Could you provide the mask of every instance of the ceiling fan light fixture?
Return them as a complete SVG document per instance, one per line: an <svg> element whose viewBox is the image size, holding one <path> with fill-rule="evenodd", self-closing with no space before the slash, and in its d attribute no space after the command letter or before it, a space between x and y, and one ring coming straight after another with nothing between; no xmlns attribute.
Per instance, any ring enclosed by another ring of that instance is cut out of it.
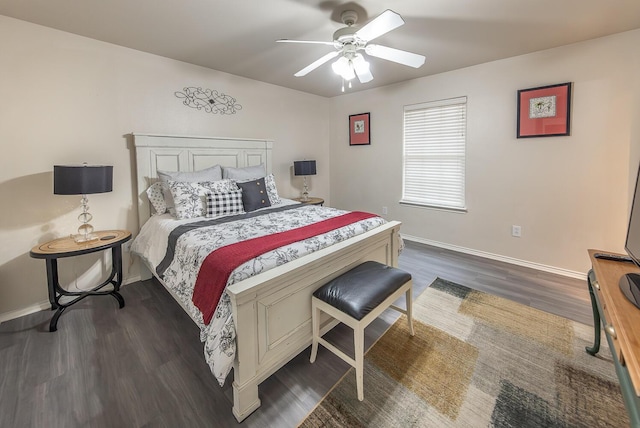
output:
<svg viewBox="0 0 640 428"><path fill-rule="evenodd" d="M340 58L334 62L333 62L331 66L334 73L341 76L342 74L342 63L339 61L344 58L342 57Z"/></svg>
<svg viewBox="0 0 640 428"><path fill-rule="evenodd" d="M356 54L352 61L354 66L354 70L358 78L361 83L365 83L369 82L373 80L373 76L370 70L370 65L361 54Z"/></svg>
<svg viewBox="0 0 640 428"><path fill-rule="evenodd" d="M342 77L343 79L348 81L355 78L355 73L353 67L353 65L350 60L343 56L336 61L332 64L332 68L334 72Z"/></svg>
<svg viewBox="0 0 640 428"><path fill-rule="evenodd" d="M327 54L301 70L294 75L298 77L302 77L334 58L339 57L332 65L332 70L342 78L344 91L344 81L350 81L357 76L360 83L366 83L373 80L373 76L370 70L369 64L358 51L364 51L367 55L415 68L422 67L426 58L422 55L381 45L369 44L369 42L401 26L405 23L401 16L391 10L385 11L356 31L353 25L358 19L356 11L349 10L342 13L341 18L346 27L334 31L333 42L307 41L300 41L285 39L278 40L277 42L323 44L331 45L337 50Z"/></svg>

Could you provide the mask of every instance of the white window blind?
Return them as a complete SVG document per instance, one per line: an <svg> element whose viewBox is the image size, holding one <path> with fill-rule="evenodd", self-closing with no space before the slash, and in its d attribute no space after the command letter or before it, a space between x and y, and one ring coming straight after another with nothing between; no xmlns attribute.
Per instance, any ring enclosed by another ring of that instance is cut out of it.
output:
<svg viewBox="0 0 640 428"><path fill-rule="evenodd" d="M457 98L405 106L404 111L403 195L401 203L413 204L465 211L465 157L466 135L466 97Z"/></svg>

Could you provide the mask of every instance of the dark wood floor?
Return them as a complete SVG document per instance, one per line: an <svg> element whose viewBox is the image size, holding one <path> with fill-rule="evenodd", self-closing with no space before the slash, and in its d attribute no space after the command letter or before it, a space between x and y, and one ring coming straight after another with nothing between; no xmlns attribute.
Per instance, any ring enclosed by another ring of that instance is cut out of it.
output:
<svg viewBox="0 0 640 428"><path fill-rule="evenodd" d="M204 361L197 327L163 288L153 280L124 286L122 293L126 300L126 307L118 311L116 301L109 296L89 298L68 310L60 319L57 333L47 332L51 312L45 311L0 324L0 427L228 427L281 427L296 426L348 369L347 364L320 347L316 363L310 365L308 349L260 385L262 406L240 425L231 414L232 399L230 381L222 388L217 384ZM416 296L437 277L508 298L587 324L592 324L591 309L585 282L529 269L414 243L407 242L399 266L413 274ZM367 348L385 331L397 315L390 309L366 329ZM329 335L348 349L351 344L351 330L339 325Z"/></svg>

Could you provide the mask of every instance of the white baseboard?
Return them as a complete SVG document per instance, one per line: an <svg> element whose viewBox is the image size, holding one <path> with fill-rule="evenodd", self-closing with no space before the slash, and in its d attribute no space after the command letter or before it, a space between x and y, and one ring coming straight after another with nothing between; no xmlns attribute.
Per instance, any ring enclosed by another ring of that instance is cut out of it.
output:
<svg viewBox="0 0 640 428"><path fill-rule="evenodd" d="M12 320L24 316L44 310L51 310L51 305L48 300L46 301L42 301L28 306L24 308L19 309L2 313L0 313L0 324L4 322ZM129 278L123 280L122 286L130 284L136 282L140 281L140 276Z"/></svg>
<svg viewBox="0 0 640 428"><path fill-rule="evenodd" d="M588 274L584 273L546 265L496 254L486 252L426 239L404 234L401 234L402 238L406 240L463 253L473 255L517 265L564 276L582 280L586 280Z"/></svg>
<svg viewBox="0 0 640 428"><path fill-rule="evenodd" d="M136 277L127 278L123 280L122 286L127 285L132 283L141 281L141 280L140 276L134 276Z"/></svg>
<svg viewBox="0 0 640 428"><path fill-rule="evenodd" d="M48 300L46 301L42 301L24 308L7 312L1 313L0 316L0 324L4 322L44 310L48 310L52 307Z"/></svg>

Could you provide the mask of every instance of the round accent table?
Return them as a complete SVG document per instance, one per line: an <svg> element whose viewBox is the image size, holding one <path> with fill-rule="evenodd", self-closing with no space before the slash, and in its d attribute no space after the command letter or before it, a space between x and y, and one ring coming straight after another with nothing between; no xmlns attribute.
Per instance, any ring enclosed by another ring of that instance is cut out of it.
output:
<svg viewBox="0 0 640 428"><path fill-rule="evenodd" d="M60 238L34 246L30 253L31 258L45 259L47 272L47 280L49 299L52 309L56 311L51 320L49 328L50 333L56 331L58 319L67 308L88 296L95 295L112 295L118 302L121 309L125 304L123 297L118 292L122 282L122 244L131 239L131 232L124 230L109 230L96 232L98 239L86 242L76 243L72 237ZM112 270L107 280L91 289L84 291L69 291L62 288L59 283L57 259L82 255L106 250L111 248L112 254ZM70 301L61 302L61 297L73 297ZM111 289L98 291L110 284L112 285Z"/></svg>
<svg viewBox="0 0 640 428"><path fill-rule="evenodd" d="M306 201L302 198L292 198L292 200L307 204L314 205L318 205L323 206L324 202L324 198L314 197L309 197Z"/></svg>

